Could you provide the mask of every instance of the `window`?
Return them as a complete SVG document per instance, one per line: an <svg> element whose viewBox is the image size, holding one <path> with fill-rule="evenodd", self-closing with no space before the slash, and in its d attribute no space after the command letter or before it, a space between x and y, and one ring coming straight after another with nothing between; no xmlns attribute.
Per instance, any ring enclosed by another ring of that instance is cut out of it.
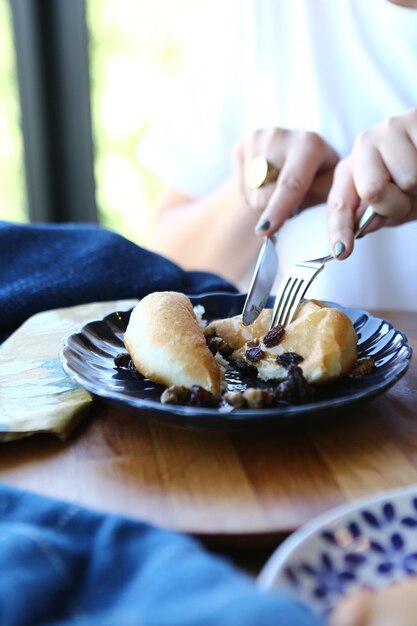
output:
<svg viewBox="0 0 417 626"><path fill-rule="evenodd" d="M89 37L91 100L95 158L96 197L99 221L103 224L142 244L146 244L146 235L152 222L155 203L161 190L161 181L140 162L136 155L137 148L146 130L153 121L158 102L163 96L165 85L176 77L180 70L184 54L184 46L190 26L204 4L201 0L87 0L87 18Z"/></svg>
<svg viewBox="0 0 417 626"><path fill-rule="evenodd" d="M19 221L28 221L28 214L22 138L20 124L20 109L18 88L16 74L16 67L10 7L7 0L0 0L0 125L0 220Z"/></svg>
<svg viewBox="0 0 417 626"><path fill-rule="evenodd" d="M206 4L205 0L46 0L40 2L27 2L20 0L0 0L0 77L2 92L0 103L0 187L2 191L0 219L46 221L96 221L144 245L163 183L139 159L136 153L142 137L152 123L168 82L174 80L182 66L187 38Z"/></svg>

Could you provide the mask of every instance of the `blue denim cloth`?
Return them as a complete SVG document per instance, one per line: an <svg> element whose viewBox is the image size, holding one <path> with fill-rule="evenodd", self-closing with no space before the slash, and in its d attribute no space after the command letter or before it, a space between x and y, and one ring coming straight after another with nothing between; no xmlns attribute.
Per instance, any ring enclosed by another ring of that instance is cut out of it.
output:
<svg viewBox="0 0 417 626"><path fill-rule="evenodd" d="M146 250L117 234L94 225L55 224L51 225L21 225L0 221L0 340L4 339L27 318L40 311L90 302L130 298L139 298L153 291L170 290L193 294L217 291L236 292L235 288L225 280L212 274L201 272L187 272L163 257Z"/></svg>
<svg viewBox="0 0 417 626"><path fill-rule="evenodd" d="M196 540L143 523L114 515L105 515L72 505L0 485L0 626L274 626L319 626L320 622L303 607L277 592L261 592L250 578L238 571L224 559L210 554Z"/></svg>

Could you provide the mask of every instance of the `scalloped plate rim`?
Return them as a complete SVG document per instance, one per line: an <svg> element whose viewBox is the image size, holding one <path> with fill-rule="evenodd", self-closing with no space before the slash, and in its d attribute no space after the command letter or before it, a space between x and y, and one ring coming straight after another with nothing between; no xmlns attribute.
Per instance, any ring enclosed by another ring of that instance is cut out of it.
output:
<svg viewBox="0 0 417 626"><path fill-rule="evenodd" d="M101 319L91 320L75 332L71 333L66 339L59 353L59 357L63 368L68 376L93 395L107 400L114 404L125 406L128 408L140 411L149 410L165 417L174 416L201 418L211 416L231 422L239 422L265 418L296 416L316 413L321 410L338 408L375 397L385 391L397 382L406 372L410 364L412 349L404 332L394 327L392 323L384 319L375 316L365 310L352 307L346 307L333 302L325 302L347 313L354 312L357 318L364 316L369 320L373 319L388 325L388 331L393 330L401 336L407 351L401 363L395 364L398 371L383 383L375 383L353 396L321 400L316 402L300 405L258 409L235 409L228 411L216 409L193 407L185 405L170 405L158 404L153 400L144 399L113 392L101 385L97 394L97 385L78 372L74 370L68 362L67 353L72 351L69 343L74 337L82 334L86 328L92 324L111 320L118 311L108 314ZM195 300L223 297L244 299L247 295L243 293L215 292L188 295L195 305ZM125 314L132 310L120 311Z"/></svg>

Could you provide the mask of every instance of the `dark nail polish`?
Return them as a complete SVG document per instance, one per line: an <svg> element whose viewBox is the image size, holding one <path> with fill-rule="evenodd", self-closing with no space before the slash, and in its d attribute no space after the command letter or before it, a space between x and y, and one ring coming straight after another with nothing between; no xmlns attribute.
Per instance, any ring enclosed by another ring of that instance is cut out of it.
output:
<svg viewBox="0 0 417 626"><path fill-rule="evenodd" d="M267 220L262 222L260 220L256 226L256 231L265 231L269 229L271 225L270 223L271 222Z"/></svg>
<svg viewBox="0 0 417 626"><path fill-rule="evenodd" d="M340 256L346 249L345 244L341 242L336 242L333 249L333 253L336 258Z"/></svg>

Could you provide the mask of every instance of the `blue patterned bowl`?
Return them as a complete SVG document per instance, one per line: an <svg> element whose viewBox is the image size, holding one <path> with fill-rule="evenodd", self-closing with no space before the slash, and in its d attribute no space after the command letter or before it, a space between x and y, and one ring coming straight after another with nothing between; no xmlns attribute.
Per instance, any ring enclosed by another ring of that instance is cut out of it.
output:
<svg viewBox="0 0 417 626"><path fill-rule="evenodd" d="M297 531L281 544L265 565L258 579L259 585L265 589L279 587L306 604L315 612L324 615L328 613L340 597L357 587L378 589L417 573L417 484L409 487L381 493L334 509L320 516Z"/></svg>

